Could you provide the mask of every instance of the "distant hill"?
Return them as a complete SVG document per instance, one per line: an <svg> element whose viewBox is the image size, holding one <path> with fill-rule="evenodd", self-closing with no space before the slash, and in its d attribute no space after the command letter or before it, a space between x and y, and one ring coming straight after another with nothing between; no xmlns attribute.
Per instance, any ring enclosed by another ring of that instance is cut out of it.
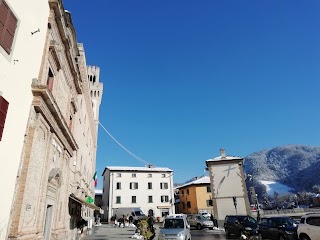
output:
<svg viewBox="0 0 320 240"><path fill-rule="evenodd" d="M269 150L265 150L251 154L245 158L244 166L246 173L252 174L256 180L276 181L284 184L298 191L306 190L310 192L313 185L320 185L320 179L319 175L320 171L320 147L315 147L303 145L286 145L278 147Z"/></svg>

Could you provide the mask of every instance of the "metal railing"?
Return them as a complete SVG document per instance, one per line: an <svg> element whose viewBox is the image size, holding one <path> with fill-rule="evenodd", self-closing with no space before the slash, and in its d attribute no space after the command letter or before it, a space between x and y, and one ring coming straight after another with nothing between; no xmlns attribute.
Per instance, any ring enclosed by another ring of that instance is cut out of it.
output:
<svg viewBox="0 0 320 240"><path fill-rule="evenodd" d="M269 210L263 210L262 213L264 216L277 215L289 215L287 216L294 215L303 215L309 213L320 213L320 208L296 208L292 209L287 209Z"/></svg>

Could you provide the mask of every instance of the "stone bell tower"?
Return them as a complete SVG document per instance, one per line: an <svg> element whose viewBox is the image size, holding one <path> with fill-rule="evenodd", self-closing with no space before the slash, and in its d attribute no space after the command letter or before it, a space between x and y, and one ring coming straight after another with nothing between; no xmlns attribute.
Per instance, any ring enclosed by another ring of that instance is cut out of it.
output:
<svg viewBox="0 0 320 240"><path fill-rule="evenodd" d="M212 194L213 211L216 219L221 223L223 222L226 215L235 215L239 214L244 215L250 215L250 207L248 199L247 191L244 174L243 167L243 163L244 159L240 157L231 156L227 156L224 149L220 149L220 156L215 158L206 160L206 165L209 171L210 175L211 190Z"/></svg>
<svg viewBox="0 0 320 240"><path fill-rule="evenodd" d="M100 68L95 66L88 66L87 68L88 78L90 86L90 91L92 103L92 106L94 115L94 119L96 127L97 128L98 128L99 122L99 111L102 98L103 90L103 83L99 83ZM97 132L98 129L96 129Z"/></svg>

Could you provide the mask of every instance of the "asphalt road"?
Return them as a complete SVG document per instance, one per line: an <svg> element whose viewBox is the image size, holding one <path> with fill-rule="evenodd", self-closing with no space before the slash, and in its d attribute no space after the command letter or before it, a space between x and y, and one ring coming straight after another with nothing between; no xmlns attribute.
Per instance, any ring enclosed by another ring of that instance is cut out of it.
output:
<svg viewBox="0 0 320 240"><path fill-rule="evenodd" d="M205 240L218 239L222 240L231 239L233 238L226 238L224 231L218 230L191 230L191 232L192 240ZM235 238L232 239L239 239L239 237Z"/></svg>
<svg viewBox="0 0 320 240"><path fill-rule="evenodd" d="M105 224L101 225L94 228L88 232L88 235L81 239L86 240L125 240L132 239L131 237L134 233L134 228L123 228L115 227L115 228L110 224ZM231 239L239 239L239 237L233 238L226 238L225 234L223 230L198 230L192 229L191 232L192 240L207 240L218 239L222 240ZM159 230L159 226L156 226L156 231L158 235ZM155 240L158 240L157 236L156 236Z"/></svg>

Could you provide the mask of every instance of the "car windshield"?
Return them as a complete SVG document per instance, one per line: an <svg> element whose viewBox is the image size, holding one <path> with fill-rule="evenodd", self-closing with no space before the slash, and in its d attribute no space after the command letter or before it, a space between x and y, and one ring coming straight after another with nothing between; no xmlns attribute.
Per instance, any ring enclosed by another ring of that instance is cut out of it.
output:
<svg viewBox="0 0 320 240"><path fill-rule="evenodd" d="M249 223L247 222L253 223L257 223L257 222L254 218L247 216L239 216L238 219L240 223Z"/></svg>
<svg viewBox="0 0 320 240"><path fill-rule="evenodd" d="M144 215L142 211L136 211L134 212L136 216L143 216Z"/></svg>
<svg viewBox="0 0 320 240"><path fill-rule="evenodd" d="M199 220L207 220L207 218L206 218L202 215L198 215L195 217Z"/></svg>
<svg viewBox="0 0 320 240"><path fill-rule="evenodd" d="M293 226L295 225L295 221L293 219L289 218L280 218L278 219L274 219L274 220L278 226Z"/></svg>
<svg viewBox="0 0 320 240"><path fill-rule="evenodd" d="M183 219L166 219L164 225L163 229L164 228L184 228L184 223Z"/></svg>

